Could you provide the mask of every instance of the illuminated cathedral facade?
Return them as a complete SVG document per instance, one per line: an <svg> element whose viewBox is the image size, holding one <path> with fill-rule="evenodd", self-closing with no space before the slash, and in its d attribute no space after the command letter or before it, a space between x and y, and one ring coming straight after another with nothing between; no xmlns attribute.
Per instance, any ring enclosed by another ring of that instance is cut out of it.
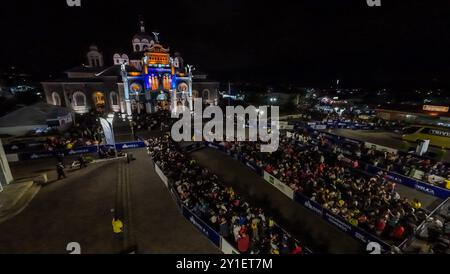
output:
<svg viewBox="0 0 450 274"><path fill-rule="evenodd" d="M155 33L155 39L145 51L142 61L139 65L140 72L128 72L126 69L126 61L121 66L122 78L124 85L124 92L126 104L126 111L129 116L133 111L132 106L132 102L139 102L137 107L142 107L141 102L145 102L145 109L147 113L154 112L161 109L170 109L173 111L180 111L186 108L192 109L192 67L188 65L184 68L182 60L179 56L171 57L169 48L164 48L158 41L157 33Z"/></svg>
<svg viewBox="0 0 450 274"><path fill-rule="evenodd" d="M132 41L133 53L117 53L113 55L113 66L105 66L102 52L94 45L89 48L86 64L65 71L66 77L41 83L45 92L47 103L67 107L78 115L94 111L100 113L109 113L114 112L129 116L142 113L151 113L163 109L170 109L174 111L181 111L185 109L192 109L192 102L194 98L202 98L205 104L216 104L219 96L219 82L208 80L205 74L194 72L193 66L185 65L180 53L175 52L172 56L169 48L164 46L159 42L158 33L153 33L153 37L145 32L144 21L140 20L140 32L133 36Z"/></svg>

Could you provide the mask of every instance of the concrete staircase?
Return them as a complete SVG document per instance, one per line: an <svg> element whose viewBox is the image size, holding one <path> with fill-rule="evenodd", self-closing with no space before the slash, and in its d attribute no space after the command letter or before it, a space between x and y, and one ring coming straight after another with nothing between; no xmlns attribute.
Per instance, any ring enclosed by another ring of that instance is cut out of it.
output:
<svg viewBox="0 0 450 274"><path fill-rule="evenodd" d="M27 182L14 183L4 186L4 190L0 194L0 223L1 223L17 215L23 211L28 205L39 191L41 187L32 181L25 181Z"/></svg>

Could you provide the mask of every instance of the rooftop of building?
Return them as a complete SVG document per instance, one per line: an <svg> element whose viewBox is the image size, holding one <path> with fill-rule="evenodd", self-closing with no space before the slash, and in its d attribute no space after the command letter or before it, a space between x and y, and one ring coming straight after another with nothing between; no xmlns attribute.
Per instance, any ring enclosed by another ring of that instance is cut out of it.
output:
<svg viewBox="0 0 450 274"><path fill-rule="evenodd" d="M63 117L69 114L69 110L66 108L41 102L33 105L23 107L7 114L0 118L0 127L9 127L24 126L39 125L46 124L46 121L52 119L56 119L59 117Z"/></svg>
<svg viewBox="0 0 450 274"><path fill-rule="evenodd" d="M84 65L80 65L69 69L63 72L67 73L71 72L88 73L98 73L108 68L108 66L94 67Z"/></svg>

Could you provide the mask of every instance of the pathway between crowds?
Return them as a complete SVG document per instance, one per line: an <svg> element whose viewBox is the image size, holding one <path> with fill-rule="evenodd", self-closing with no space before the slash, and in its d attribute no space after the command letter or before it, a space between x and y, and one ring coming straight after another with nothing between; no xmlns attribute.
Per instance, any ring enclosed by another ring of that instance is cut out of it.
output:
<svg viewBox="0 0 450 274"><path fill-rule="evenodd" d="M119 196L123 197L121 202L127 211L125 216L131 216L131 233L127 233L128 244L136 244L138 253L220 253L216 247L182 216L167 189L154 170L146 149L131 150L136 160L128 164L124 159L104 162L88 166L87 168L67 173L67 178L44 186L26 208L18 215L0 224L0 253L70 253L66 249L68 243L77 241L81 246L81 253L122 253L124 244L112 231L111 223L113 215L111 209L117 206L117 190L121 189ZM43 161L27 162L28 170L49 170L54 168L54 158ZM125 220L125 226L130 222Z"/></svg>
<svg viewBox="0 0 450 274"><path fill-rule="evenodd" d="M170 253L179 254L211 254L222 253L212 243L187 220L182 216L175 202L164 184L154 170L154 165L147 153L146 149L133 150L133 155L138 160L130 162L131 202L131 207L133 219L133 224L134 235L137 241L139 253L162 253L166 254Z"/></svg>
<svg viewBox="0 0 450 274"><path fill-rule="evenodd" d="M327 223L313 213L288 198L280 192L276 190L255 173L239 162L220 152L210 148L206 148L192 152L192 157L198 161L202 166L206 167L219 176L220 179L226 184L234 187L238 193L253 205L264 208L266 212L274 216L274 219L284 228L298 239L305 242L314 252L333 253L360 253L364 252L365 248L361 243Z"/></svg>

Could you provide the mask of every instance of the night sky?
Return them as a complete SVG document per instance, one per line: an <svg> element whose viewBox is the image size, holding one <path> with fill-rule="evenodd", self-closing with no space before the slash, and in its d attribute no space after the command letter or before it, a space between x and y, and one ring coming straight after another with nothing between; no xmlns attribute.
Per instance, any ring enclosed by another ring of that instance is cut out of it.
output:
<svg viewBox="0 0 450 274"><path fill-rule="evenodd" d="M0 17L1 38L0 69L14 64L40 80L47 79L50 74L56 77L64 70L85 62L85 55L91 42L97 44L103 52L107 64L112 64L112 54L118 51L131 52L131 38L138 30L138 15L143 15L146 21L147 32L158 31L163 45L181 53L187 63L194 64L199 70L207 72L216 80L225 80L271 83L290 83L303 86L330 86L334 79L340 78L343 85L349 87L402 86L448 86L450 82L450 1L398 0L382 0L382 7L371 8L366 5L366 0L314 0L278 1L211 0L157 1L153 0L137 1L106 1L82 0L82 7L68 7L65 0L41 1L10 0L1 2Z"/></svg>

